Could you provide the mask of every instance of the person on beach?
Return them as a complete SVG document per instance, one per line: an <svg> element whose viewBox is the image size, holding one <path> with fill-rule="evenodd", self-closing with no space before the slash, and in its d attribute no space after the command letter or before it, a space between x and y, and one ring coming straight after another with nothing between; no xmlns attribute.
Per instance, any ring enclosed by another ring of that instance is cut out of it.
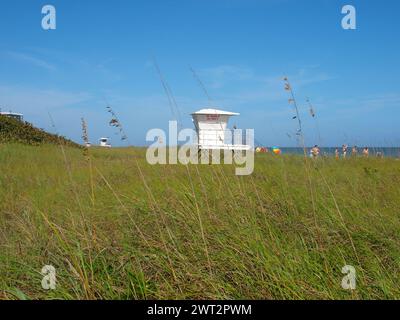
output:
<svg viewBox="0 0 400 320"><path fill-rule="evenodd" d="M346 158L347 154L348 145L347 147L347 145L343 145L342 148L342 154L343 158Z"/></svg>
<svg viewBox="0 0 400 320"><path fill-rule="evenodd" d="M362 150L364 151L362 152L364 157L369 157L369 149L370 148L366 147Z"/></svg>
<svg viewBox="0 0 400 320"><path fill-rule="evenodd" d="M335 158L338 159L340 158L340 153L338 148L336 148L335 151Z"/></svg>
<svg viewBox="0 0 400 320"><path fill-rule="evenodd" d="M314 159L318 157L320 153L320 149L319 149L318 145L315 145L311 150L311 154Z"/></svg>

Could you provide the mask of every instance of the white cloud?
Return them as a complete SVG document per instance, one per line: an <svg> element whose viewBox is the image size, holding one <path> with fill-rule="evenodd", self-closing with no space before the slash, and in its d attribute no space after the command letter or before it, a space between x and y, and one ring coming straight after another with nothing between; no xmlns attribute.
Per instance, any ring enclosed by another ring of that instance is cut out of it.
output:
<svg viewBox="0 0 400 320"><path fill-rule="evenodd" d="M304 86L329 80L334 79L332 76L318 70L320 66L308 66L298 70L294 74L266 75L258 74L250 68L246 67L230 65L222 65L217 67L202 69L199 73L206 86L212 90L219 92L216 95L230 96L232 100L241 103L247 103L259 101L270 101L280 99L284 97L285 93L283 89L283 77L287 76L290 80L292 84L297 90Z"/></svg>
<svg viewBox="0 0 400 320"><path fill-rule="evenodd" d="M45 69L51 71L55 71L56 67L53 65L44 60L38 58L32 55L24 53L18 52L12 52L10 51L6 53L8 57L10 57L13 59L23 62L28 63L37 67Z"/></svg>
<svg viewBox="0 0 400 320"><path fill-rule="evenodd" d="M9 108L16 109L33 114L39 114L47 109L52 110L72 106L89 100L93 97L89 93L83 92L69 92L57 90L45 90L26 87L0 85L0 103L3 108Z"/></svg>

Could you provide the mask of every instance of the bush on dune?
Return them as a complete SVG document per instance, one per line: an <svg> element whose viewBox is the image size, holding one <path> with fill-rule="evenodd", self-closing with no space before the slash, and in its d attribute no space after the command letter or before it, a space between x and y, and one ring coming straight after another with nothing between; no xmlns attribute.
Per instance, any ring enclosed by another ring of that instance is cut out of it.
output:
<svg viewBox="0 0 400 320"><path fill-rule="evenodd" d="M21 122L15 119L1 115L0 116L0 143L11 143L9 142L21 143L30 145L51 144L62 144L68 146L78 147L79 145L61 136L56 135L48 133L42 129L36 128L31 124L27 122Z"/></svg>

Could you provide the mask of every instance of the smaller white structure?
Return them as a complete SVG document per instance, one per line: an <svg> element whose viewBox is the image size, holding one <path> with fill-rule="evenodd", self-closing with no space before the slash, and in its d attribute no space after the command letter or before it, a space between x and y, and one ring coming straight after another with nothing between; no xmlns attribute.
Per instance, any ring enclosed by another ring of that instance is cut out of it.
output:
<svg viewBox="0 0 400 320"><path fill-rule="evenodd" d="M13 118L17 120L22 122L23 120L23 114L19 113L15 113L10 111L11 112L0 112L0 116L1 115L8 117Z"/></svg>
<svg viewBox="0 0 400 320"><path fill-rule="evenodd" d="M227 129L227 125L230 117L239 115L239 113L230 112L211 108L206 108L191 114L198 137L198 146L199 150L231 150L235 151L250 150L252 146L232 143L232 137L227 137L227 132L232 136L232 132Z"/></svg>
<svg viewBox="0 0 400 320"><path fill-rule="evenodd" d="M111 148L111 144L109 144L109 138L103 137L99 139L100 144L100 148L101 147Z"/></svg>

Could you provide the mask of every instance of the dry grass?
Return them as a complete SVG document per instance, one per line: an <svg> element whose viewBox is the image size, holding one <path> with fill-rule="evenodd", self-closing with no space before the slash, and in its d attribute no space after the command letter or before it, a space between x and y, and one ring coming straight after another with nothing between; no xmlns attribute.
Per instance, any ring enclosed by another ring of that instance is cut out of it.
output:
<svg viewBox="0 0 400 320"><path fill-rule="evenodd" d="M233 166L183 166L179 165L151 166L147 164L143 149L90 149L91 164L81 150L65 147L65 159L58 146L0 145L0 298L81 299L183 299L187 298L214 299L334 299L353 298L357 299L394 298L399 296L400 237L399 162L393 159L350 159L345 161L330 159L312 162L306 171L302 157L290 156L275 157L268 155L257 156L254 174L248 177L235 177ZM51 263L57 270L57 290L47 292L41 288L41 267ZM348 263L357 269L357 290L350 292L341 289L342 267Z"/></svg>

